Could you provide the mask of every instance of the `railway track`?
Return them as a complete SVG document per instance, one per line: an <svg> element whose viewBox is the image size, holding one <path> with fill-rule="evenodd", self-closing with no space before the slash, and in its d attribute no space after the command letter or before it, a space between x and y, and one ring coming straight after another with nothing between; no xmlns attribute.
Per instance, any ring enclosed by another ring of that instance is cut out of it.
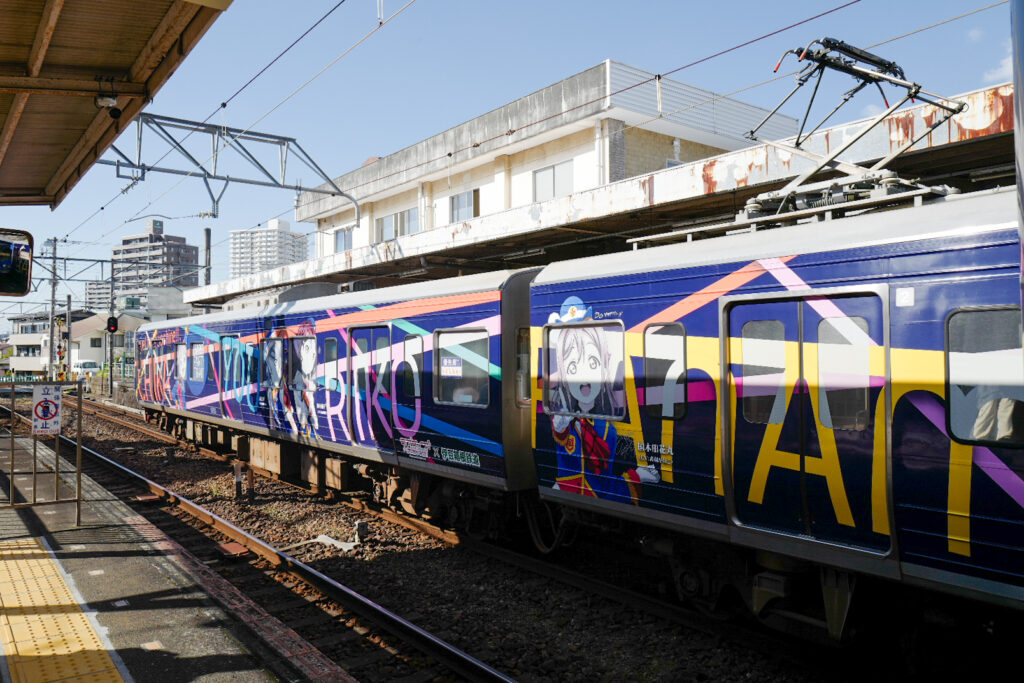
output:
<svg viewBox="0 0 1024 683"><path fill-rule="evenodd" d="M476 681L510 681L508 676L319 571L301 560L302 549L292 554L263 541L199 505L83 445L83 469L93 480L127 502L141 517L184 549L183 555L197 571L207 567L243 595L258 598L258 606L279 623L299 634L310 644L310 660L319 652L361 681L388 680L425 681L454 678ZM93 404L90 413L108 419L115 416ZM141 428L127 419L115 419L116 423L135 429ZM27 423L27 417L17 414L18 419ZM76 442L61 435L69 445Z"/></svg>
<svg viewBox="0 0 1024 683"><path fill-rule="evenodd" d="M640 610L659 619L752 649L783 663L811 664L824 671L834 653L833 648L826 648L820 657L807 651L806 644L783 638L755 627L733 622L728 623L674 603L573 571L550 561L470 537L371 503L361 498L337 494L338 502L350 508L385 521L402 526L450 545L460 545L479 555L579 590L589 595ZM83 405L86 412L113 423L133 429L160 441L194 449L195 445L143 424L141 418L122 408L86 400ZM231 456L200 449L203 453L229 461ZM308 493L306 487L275 478L279 482Z"/></svg>
<svg viewBox="0 0 1024 683"><path fill-rule="evenodd" d="M753 653L769 664L767 668L786 672L798 671L816 680L848 680L868 674L873 670L871 661L895 661L895 671L906 672L905 661L912 657L917 660L914 665L926 673L936 671L932 663L920 664L921 659L931 660L936 649L925 643L913 643L915 649L923 646L926 653L881 651L862 648L844 648L799 640L766 630L746 620L724 620L682 606L646 592L626 589L616 583L595 578L589 568L583 573L572 570L555 562L484 542L374 504L362 498L335 493L334 497L340 504L365 514L405 527L453 546L457 545L483 557L536 576L541 580L576 589L587 596L586 601L601 601L640 611L652 618L705 636L710 640ZM86 407L92 414L119 425L136 430L163 443L172 443L195 451L195 446L147 426L129 412L101 404ZM276 484L291 486L308 496L309 489L274 477ZM335 633L327 642L347 637ZM222 460L231 459L230 455L212 454ZM274 567L274 561L264 558L267 568Z"/></svg>

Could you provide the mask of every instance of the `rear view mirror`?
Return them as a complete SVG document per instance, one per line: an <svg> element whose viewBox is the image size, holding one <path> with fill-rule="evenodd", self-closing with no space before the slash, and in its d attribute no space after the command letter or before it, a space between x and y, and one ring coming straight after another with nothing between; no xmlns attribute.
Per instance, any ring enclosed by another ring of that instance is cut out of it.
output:
<svg viewBox="0 0 1024 683"><path fill-rule="evenodd" d="M34 242L32 236L27 232L19 230L0 228L0 296L23 296L31 290L31 268Z"/></svg>

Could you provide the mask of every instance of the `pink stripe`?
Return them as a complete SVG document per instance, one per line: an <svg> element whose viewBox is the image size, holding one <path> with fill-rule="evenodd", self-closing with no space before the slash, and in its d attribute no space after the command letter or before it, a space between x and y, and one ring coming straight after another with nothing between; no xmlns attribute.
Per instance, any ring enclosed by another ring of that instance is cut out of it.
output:
<svg viewBox="0 0 1024 683"><path fill-rule="evenodd" d="M777 258L767 258L758 261L777 281L791 291L807 290L812 288L783 262ZM812 297L806 300L816 312L823 318L846 318L846 314L831 300L826 298ZM877 343L869 339L871 345L878 345Z"/></svg>
<svg viewBox="0 0 1024 683"><path fill-rule="evenodd" d="M973 446L973 462L1002 489L1020 506L1024 508L1024 480L1000 460L990 449L980 446ZM938 399L930 394L919 393L909 395L908 400L937 428L948 437L945 427L945 409Z"/></svg>

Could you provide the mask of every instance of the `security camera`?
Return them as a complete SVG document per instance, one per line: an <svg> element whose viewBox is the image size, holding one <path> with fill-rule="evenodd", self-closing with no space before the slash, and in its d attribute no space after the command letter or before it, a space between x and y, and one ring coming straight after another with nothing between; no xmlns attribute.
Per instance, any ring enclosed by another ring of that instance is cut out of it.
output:
<svg viewBox="0 0 1024 683"><path fill-rule="evenodd" d="M96 107L100 109L107 109L109 117L115 120L119 119L122 114L122 110L117 107L117 100L116 96L110 96L100 95L95 97L94 102Z"/></svg>

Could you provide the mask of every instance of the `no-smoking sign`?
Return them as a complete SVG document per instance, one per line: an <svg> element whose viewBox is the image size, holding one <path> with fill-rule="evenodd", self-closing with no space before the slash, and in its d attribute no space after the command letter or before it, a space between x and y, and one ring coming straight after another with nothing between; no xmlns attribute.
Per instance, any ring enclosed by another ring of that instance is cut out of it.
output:
<svg viewBox="0 0 1024 683"><path fill-rule="evenodd" d="M32 434L60 434L61 387L59 385L41 384L33 387L33 419Z"/></svg>

